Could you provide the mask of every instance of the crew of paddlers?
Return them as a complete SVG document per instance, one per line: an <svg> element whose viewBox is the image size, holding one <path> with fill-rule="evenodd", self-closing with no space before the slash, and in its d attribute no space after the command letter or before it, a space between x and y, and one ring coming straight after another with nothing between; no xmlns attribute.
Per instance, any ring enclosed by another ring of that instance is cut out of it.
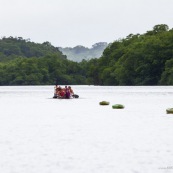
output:
<svg viewBox="0 0 173 173"><path fill-rule="evenodd" d="M65 86L65 88L60 87L62 86L56 85L55 87L55 91L54 96L56 97L65 98L69 98L73 96L74 94L73 90L72 90L71 86Z"/></svg>

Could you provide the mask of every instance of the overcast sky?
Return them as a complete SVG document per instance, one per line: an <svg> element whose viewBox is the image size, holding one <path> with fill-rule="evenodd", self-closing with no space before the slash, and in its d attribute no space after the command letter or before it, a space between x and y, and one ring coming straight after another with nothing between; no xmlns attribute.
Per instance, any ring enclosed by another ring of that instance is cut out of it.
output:
<svg viewBox="0 0 173 173"><path fill-rule="evenodd" d="M79 45L89 47L98 42L107 42L109 43L121 38L125 38L128 34L142 34L147 31L152 30L155 25L160 24L167 24L171 30L173 27L173 0L0 0L0 37L7 37L11 36L16 37L22 37L26 39L30 38L32 42L41 43L48 41L55 47L73 47Z"/></svg>

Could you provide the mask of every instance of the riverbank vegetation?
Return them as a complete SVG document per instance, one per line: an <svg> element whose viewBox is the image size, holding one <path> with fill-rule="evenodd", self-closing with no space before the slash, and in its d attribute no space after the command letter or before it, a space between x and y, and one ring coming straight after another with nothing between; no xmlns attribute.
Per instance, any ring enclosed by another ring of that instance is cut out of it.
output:
<svg viewBox="0 0 173 173"><path fill-rule="evenodd" d="M55 84L55 82L62 84L79 85L83 84L96 85L173 85L173 29L170 29L166 24L161 24L153 27L153 29L143 34L130 34L125 38L117 40L107 46L100 58L94 58L90 60L84 60L79 63L68 60L66 56L61 53L58 48L54 47L48 41L41 44L31 42L30 40L24 40L22 37L16 38L11 37L7 38L3 37L0 41L0 85L46 85Z"/></svg>

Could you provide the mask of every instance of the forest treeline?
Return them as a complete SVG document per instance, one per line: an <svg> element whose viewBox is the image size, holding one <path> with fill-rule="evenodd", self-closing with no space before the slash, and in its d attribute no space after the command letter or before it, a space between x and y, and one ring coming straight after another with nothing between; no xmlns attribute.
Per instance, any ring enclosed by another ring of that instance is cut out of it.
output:
<svg viewBox="0 0 173 173"><path fill-rule="evenodd" d="M10 37L3 37L0 41L0 85L44 85L55 84L55 82L59 82L61 84L76 84L80 83L84 84L85 78L81 68L78 63L67 60L67 57L60 52L59 49L51 45L51 43L47 42L40 44L32 42L31 43L29 39L25 40L20 37L16 38Z"/></svg>
<svg viewBox="0 0 173 173"><path fill-rule="evenodd" d="M165 24L161 24L159 25L155 25L152 29L143 34L130 34L125 38L117 40L107 46L101 57L97 59L85 60L79 63L68 60L59 50L59 49L53 46L49 42L45 42L42 44L34 43L29 40L25 40L21 37L15 38L11 37L7 38L3 37L0 41L0 85L51 85L56 83L60 84L79 85L85 84L94 85L173 85L173 29L171 29Z"/></svg>

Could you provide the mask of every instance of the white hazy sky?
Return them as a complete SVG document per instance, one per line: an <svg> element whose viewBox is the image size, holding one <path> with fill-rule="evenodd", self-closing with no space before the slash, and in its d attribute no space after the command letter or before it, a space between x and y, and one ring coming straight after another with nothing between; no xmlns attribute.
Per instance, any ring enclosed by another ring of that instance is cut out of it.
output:
<svg viewBox="0 0 173 173"><path fill-rule="evenodd" d="M73 47L79 45L89 47L98 42L107 42L109 43L121 38L125 38L128 34L142 34L147 31L152 30L155 25L160 24L167 24L171 30L173 27L173 0L0 0L0 37L7 37L11 36L16 37L22 37L26 39L30 38L32 42L41 43L48 41L55 47Z"/></svg>

